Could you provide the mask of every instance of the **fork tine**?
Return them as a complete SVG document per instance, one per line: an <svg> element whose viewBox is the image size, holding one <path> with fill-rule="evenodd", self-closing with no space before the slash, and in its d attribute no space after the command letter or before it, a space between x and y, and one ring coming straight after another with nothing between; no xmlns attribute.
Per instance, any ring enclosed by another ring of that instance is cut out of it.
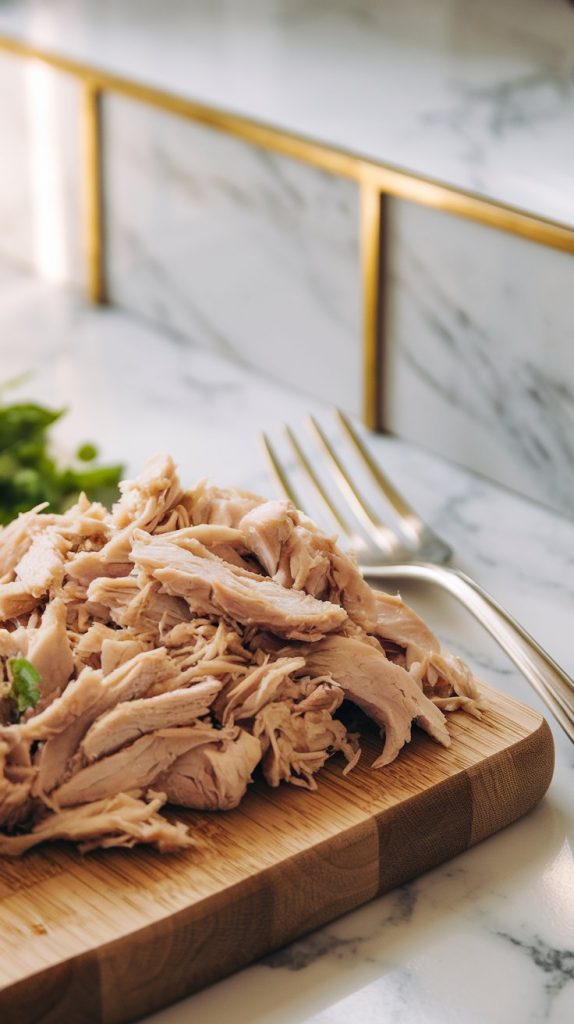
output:
<svg viewBox="0 0 574 1024"><path fill-rule="evenodd" d="M266 452L271 468L280 488L288 499L298 508L302 507L296 494L284 470L274 448L266 434L262 432L261 436L264 448Z"/></svg>
<svg viewBox="0 0 574 1024"><path fill-rule="evenodd" d="M401 494L397 490L389 479L374 460L345 414L337 408L334 412L344 432L363 461L386 498L401 518L420 520L416 513Z"/></svg>
<svg viewBox="0 0 574 1024"><path fill-rule="evenodd" d="M393 484L373 458L345 414L340 409L335 409L335 414L341 427L373 479L396 514L400 531L421 553L423 549L426 557L441 562L447 561L451 554L451 549L422 519Z"/></svg>
<svg viewBox="0 0 574 1024"><path fill-rule="evenodd" d="M323 431L315 419L311 416L309 422L324 452L333 468L335 481L354 509L357 516L363 524L371 537L390 554L395 553L401 546L397 537L391 529L380 520L360 493L338 457Z"/></svg>
<svg viewBox="0 0 574 1024"><path fill-rule="evenodd" d="M349 539L353 539L353 531L349 525L333 502L316 473L294 434L287 425L285 431L297 458L301 466L305 471L309 479L341 530Z"/></svg>

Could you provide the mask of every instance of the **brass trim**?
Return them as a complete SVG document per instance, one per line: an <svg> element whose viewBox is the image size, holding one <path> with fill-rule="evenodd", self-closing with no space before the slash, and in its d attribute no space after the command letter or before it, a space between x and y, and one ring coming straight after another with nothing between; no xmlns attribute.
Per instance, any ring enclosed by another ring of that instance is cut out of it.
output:
<svg viewBox="0 0 574 1024"><path fill-rule="evenodd" d="M110 91L164 110L238 137L245 141L310 164L326 172L350 178L360 183L367 179L382 192L390 196L428 206L490 226L565 252L574 253L574 228L518 209L361 156L246 118L95 68L8 37L0 35L0 49L16 55L39 60L61 71L89 81L102 92Z"/></svg>
<svg viewBox="0 0 574 1024"><path fill-rule="evenodd" d="M366 426L374 431L384 429L381 401L383 362L382 299L381 290L384 286L381 263L382 243L382 207L385 197L381 195L377 186L369 180L360 184L360 256L362 289L363 331L363 419Z"/></svg>
<svg viewBox="0 0 574 1024"><path fill-rule="evenodd" d="M101 146L101 107L102 93L98 84L88 78L83 81L82 90L82 110L84 209L84 220L87 284L89 299L96 304L103 304L107 303L105 272L105 254L103 232L103 202Z"/></svg>

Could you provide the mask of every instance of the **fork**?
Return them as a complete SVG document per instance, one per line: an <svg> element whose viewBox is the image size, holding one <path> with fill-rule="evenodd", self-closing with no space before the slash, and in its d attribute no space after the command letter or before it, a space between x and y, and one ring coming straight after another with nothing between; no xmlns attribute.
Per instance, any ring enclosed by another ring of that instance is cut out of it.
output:
<svg viewBox="0 0 574 1024"><path fill-rule="evenodd" d="M315 490L321 502L357 556L361 572L366 579L381 581L403 578L428 582L437 585L458 599L494 638L553 714L569 738L574 742L574 682L520 624L486 591L474 580L462 571L446 565L454 552L420 517L399 492L374 459L348 419L340 410L335 410L339 426L362 466L371 476L380 494L393 511L398 527L397 533L385 523L362 494L323 430L313 417L309 417L309 424L323 453L325 464L345 501L363 527L363 534L354 528L347 515L333 500L314 467L313 462L289 427L285 427L286 435L296 461ZM284 494L297 507L302 508L286 468L267 435L263 434L262 439L274 474Z"/></svg>

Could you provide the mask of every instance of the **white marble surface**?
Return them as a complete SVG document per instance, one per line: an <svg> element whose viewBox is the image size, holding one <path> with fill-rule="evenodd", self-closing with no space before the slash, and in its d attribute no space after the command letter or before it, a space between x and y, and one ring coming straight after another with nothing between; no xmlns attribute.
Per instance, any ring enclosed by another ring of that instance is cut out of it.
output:
<svg viewBox="0 0 574 1024"><path fill-rule="evenodd" d="M164 0L160 5L151 0L5 0L0 6L0 32L142 81L408 169L560 221L574 224L574 48L574 11L569 0L432 0L213 0Z"/></svg>
<svg viewBox="0 0 574 1024"><path fill-rule="evenodd" d="M574 257L431 209L396 201L390 206L387 302L388 357L385 372L388 425L400 435L414 440L526 495L572 515L574 511L572 476L574 461L574 323L571 310L574 291Z"/></svg>
<svg viewBox="0 0 574 1024"><path fill-rule="evenodd" d="M81 128L78 85L75 81L39 64L25 64L20 58L0 52L0 256L35 271L51 282L83 282L80 157L81 149Z"/></svg>
<svg viewBox="0 0 574 1024"><path fill-rule="evenodd" d="M574 1016L574 749L552 722L557 754L556 773L545 800L528 816L458 858L226 980L150 1018L153 1024L216 1024L231 1018L235 1024L374 1024L384 1020L432 1024L570 1024ZM260 427L277 437L282 421L297 423L308 409L329 424L325 407L200 348L180 345L121 313L88 309L77 296L0 267L0 330L3 376L34 368L34 374L20 394L69 405L70 412L59 428L58 441L65 449L88 437L98 441L106 459L124 458L131 473L151 451L167 448L173 452L187 481L207 473L215 480L269 492L270 485L257 442ZM372 448L416 507L455 546L456 563L474 575L501 600L572 674L574 655L571 641L574 594L574 523L513 495L403 441L375 437ZM481 632L436 595L420 590L407 593L453 647L468 658L484 679L538 708L538 701Z"/></svg>
<svg viewBox="0 0 574 1024"><path fill-rule="evenodd" d="M112 95L105 103L105 171L107 276L111 301L214 351L228 354L277 378L358 413L361 407L362 345L358 231L358 192L356 184L154 109Z"/></svg>

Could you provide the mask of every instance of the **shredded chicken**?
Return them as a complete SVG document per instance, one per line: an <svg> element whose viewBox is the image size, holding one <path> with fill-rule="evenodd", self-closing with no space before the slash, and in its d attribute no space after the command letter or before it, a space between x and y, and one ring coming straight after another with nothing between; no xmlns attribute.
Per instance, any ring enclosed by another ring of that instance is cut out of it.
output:
<svg viewBox="0 0 574 1024"><path fill-rule="evenodd" d="M198 484L192 491L183 489L171 457L159 454L132 480L121 484L121 498L110 512L83 496L61 516L34 508L0 531L0 854L14 856L47 839L69 839L82 849L149 842L163 852L189 847L194 841L182 824L171 825L159 812L166 801L195 809L222 810L237 807L257 771L273 787L286 783L314 790L317 774L331 756L341 753L350 772L361 756L359 736L348 731L338 711L345 700L357 704L380 728L384 747L373 768L396 759L417 725L445 747L450 743L445 712L462 711L479 717L484 706L473 674L460 659L441 650L437 637L399 597L373 591L363 580L355 560L287 501L267 501L250 493ZM20 713L12 696L9 660L26 658L40 675L38 698Z"/></svg>

